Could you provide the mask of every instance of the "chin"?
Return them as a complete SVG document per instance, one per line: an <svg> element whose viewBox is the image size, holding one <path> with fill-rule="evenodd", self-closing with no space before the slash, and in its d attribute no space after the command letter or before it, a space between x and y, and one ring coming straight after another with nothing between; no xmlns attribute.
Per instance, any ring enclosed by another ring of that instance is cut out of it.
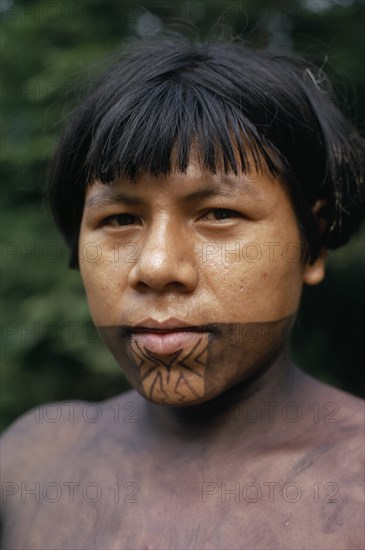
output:
<svg viewBox="0 0 365 550"><path fill-rule="evenodd" d="M205 402L209 400L213 397L206 396L190 396L173 392L166 392L162 394L155 392L151 394L146 393L142 390L138 390L142 397L153 403L161 405L165 405L177 407L187 407L200 404Z"/></svg>
<svg viewBox="0 0 365 550"><path fill-rule="evenodd" d="M149 399L145 396L144 396L147 400L155 404L166 406L179 408L183 409L183 408L187 409L187 408L202 404L206 402L206 400L201 400L181 401L173 398L164 400L153 400Z"/></svg>

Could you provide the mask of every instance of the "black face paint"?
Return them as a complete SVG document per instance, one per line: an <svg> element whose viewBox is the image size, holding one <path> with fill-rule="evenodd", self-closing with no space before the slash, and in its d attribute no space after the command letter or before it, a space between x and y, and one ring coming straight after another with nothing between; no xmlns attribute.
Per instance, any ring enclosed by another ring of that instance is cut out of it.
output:
<svg viewBox="0 0 365 550"><path fill-rule="evenodd" d="M245 323L214 323L194 326L198 333L192 346L185 345L180 349L168 355L158 355L139 343L131 325L119 325L98 327L100 334L122 368L131 384L145 397L153 402L181 406L203 402L216 396L260 370L280 351L286 343L295 318L294 314L285 318L274 321Z"/></svg>

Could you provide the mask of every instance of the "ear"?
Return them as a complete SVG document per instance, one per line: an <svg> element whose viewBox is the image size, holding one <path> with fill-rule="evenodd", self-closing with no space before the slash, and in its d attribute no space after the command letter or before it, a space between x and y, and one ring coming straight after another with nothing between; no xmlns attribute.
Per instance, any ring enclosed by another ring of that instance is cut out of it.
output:
<svg viewBox="0 0 365 550"><path fill-rule="evenodd" d="M327 248L322 248L318 257L313 264L306 263L304 267L303 274L303 283L310 285L315 285L320 283L324 279L325 275L325 268L327 256ZM322 207L326 205L326 201L322 199L317 200L312 209L312 212L316 218L318 226L320 233L323 233L326 227L326 221L319 217L318 214Z"/></svg>

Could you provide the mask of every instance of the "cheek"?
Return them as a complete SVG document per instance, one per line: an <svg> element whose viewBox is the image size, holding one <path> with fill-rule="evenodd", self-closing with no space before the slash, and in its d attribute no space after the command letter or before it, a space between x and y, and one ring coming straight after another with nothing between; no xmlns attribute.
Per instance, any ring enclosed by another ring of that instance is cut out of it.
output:
<svg viewBox="0 0 365 550"><path fill-rule="evenodd" d="M292 314L298 309L302 290L302 266L300 262L289 262L283 257L278 263L277 268L272 271L267 271L267 274L261 282L262 290L262 296L265 296L270 309L276 316L270 318L278 318L287 316Z"/></svg>
<svg viewBox="0 0 365 550"><path fill-rule="evenodd" d="M79 263L82 280L87 296L90 312L94 322L97 325L102 325L115 324L120 306L120 299L122 295L123 283L127 278L127 266L122 264L115 259L113 254L100 247L98 257L87 257L80 255Z"/></svg>
<svg viewBox="0 0 365 550"><path fill-rule="evenodd" d="M289 248L285 243L274 248L265 247L262 241L257 241L249 247L241 246L239 252L221 257L210 263L204 275L205 280L209 282L208 286L212 289L215 297L220 304L224 305L222 321L236 321L249 322L263 320L267 321L282 318L292 314L298 309L302 287L302 265L300 259L300 247L293 246Z"/></svg>

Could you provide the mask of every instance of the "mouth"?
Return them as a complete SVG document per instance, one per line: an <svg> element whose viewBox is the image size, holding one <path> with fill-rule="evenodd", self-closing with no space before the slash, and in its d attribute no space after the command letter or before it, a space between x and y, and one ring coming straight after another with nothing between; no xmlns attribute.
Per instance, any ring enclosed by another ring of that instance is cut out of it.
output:
<svg viewBox="0 0 365 550"><path fill-rule="evenodd" d="M132 333L132 341L140 346L146 348L151 352L157 355L170 355L182 349L191 350L201 341L205 333L199 331L179 330L167 332L155 332L149 331Z"/></svg>
<svg viewBox="0 0 365 550"><path fill-rule="evenodd" d="M189 325L184 321L174 318L170 318L162 322L149 318L131 327L132 342L144 347L153 353L159 355L169 355L176 352L181 349L193 349L208 331L206 327L195 325Z"/></svg>
<svg viewBox="0 0 365 550"><path fill-rule="evenodd" d="M164 333L176 331L202 331L202 325L190 325L185 321L175 318L169 318L163 321L159 321L151 318L147 318L131 326L132 332L145 332Z"/></svg>

